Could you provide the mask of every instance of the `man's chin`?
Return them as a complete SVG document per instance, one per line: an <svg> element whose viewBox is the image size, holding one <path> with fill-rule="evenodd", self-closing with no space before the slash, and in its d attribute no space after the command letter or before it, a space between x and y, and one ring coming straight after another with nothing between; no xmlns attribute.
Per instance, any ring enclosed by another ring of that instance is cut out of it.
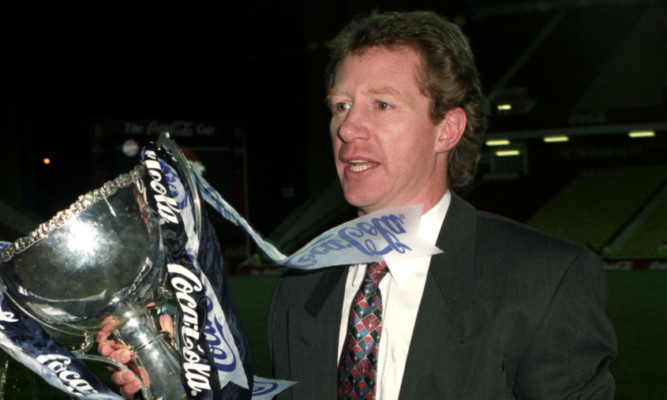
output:
<svg viewBox="0 0 667 400"><path fill-rule="evenodd" d="M370 213L377 210L377 202L375 199L369 198L366 196L356 196L352 194L349 195L345 192L345 199L347 203L354 207L358 210L360 216Z"/></svg>

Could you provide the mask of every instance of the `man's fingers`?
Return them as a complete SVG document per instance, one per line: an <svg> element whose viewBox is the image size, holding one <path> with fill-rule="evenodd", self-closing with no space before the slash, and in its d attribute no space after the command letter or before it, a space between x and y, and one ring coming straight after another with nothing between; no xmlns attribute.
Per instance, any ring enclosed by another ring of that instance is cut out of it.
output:
<svg viewBox="0 0 667 400"><path fill-rule="evenodd" d="M101 322L100 327L100 332L104 332L108 334L110 333L117 324L118 320L117 317L112 316L108 316Z"/></svg>
<svg viewBox="0 0 667 400"><path fill-rule="evenodd" d="M174 324L173 320L169 314L163 314L159 316L159 322L161 330L162 331L167 331L171 340L174 340Z"/></svg>
<svg viewBox="0 0 667 400"><path fill-rule="evenodd" d="M102 323L101 330L97 332L96 340L98 343L98 352L101 356L106 357L126 366L132 360L136 360L136 353L132 351L130 347L122 343L117 343L113 340L108 340L111 330L117 321L113 318L109 317ZM124 398L133 399L135 394L141 389L141 382L137 375L141 376L141 378L148 386L149 382L146 370L140 367L137 369L135 364L130 367L135 370L136 374L130 370L125 371L117 370L111 374L111 381L120 388L120 393Z"/></svg>
<svg viewBox="0 0 667 400"><path fill-rule="evenodd" d="M120 392L122 396L128 399L132 399L134 398L134 394L137 392L141 389L141 384L139 380L138 379L126 385L121 387Z"/></svg>
<svg viewBox="0 0 667 400"><path fill-rule="evenodd" d="M112 374L111 379L114 384L120 387L120 392L122 396L129 399L133 398L135 393L141 389L141 382L135 373L131 371L117 371ZM139 371L142 376L146 385L148 386L148 378L145 370L140 367Z"/></svg>
<svg viewBox="0 0 667 400"><path fill-rule="evenodd" d="M98 348L98 352L101 356L105 357L109 357L113 351L114 351L116 346L114 341L112 340L107 340L99 343Z"/></svg>
<svg viewBox="0 0 667 400"><path fill-rule="evenodd" d="M112 374L111 379L114 384L120 387L120 392L122 396L129 399L133 398L135 393L141 389L141 383L134 373L131 371L117 371Z"/></svg>
<svg viewBox="0 0 667 400"><path fill-rule="evenodd" d="M96 337L96 342L100 343L104 341L109 337L111 332L106 330L101 330L97 332Z"/></svg>
<svg viewBox="0 0 667 400"><path fill-rule="evenodd" d="M120 386L124 386L135 381L139 381L135 374L131 371L127 370L127 371L118 370L111 375L111 379L114 384Z"/></svg>
<svg viewBox="0 0 667 400"><path fill-rule="evenodd" d="M124 365L128 363L131 360L132 356L132 351L127 348L121 348L111 352L108 356L108 357L117 362Z"/></svg>
<svg viewBox="0 0 667 400"><path fill-rule="evenodd" d="M141 390L141 382L135 373L130 370L126 371L118 370L111 375L111 381L120 388L120 392L122 396L128 399L132 399L135 393ZM149 386L148 376L145 370L141 367L139 367L138 371L146 385Z"/></svg>

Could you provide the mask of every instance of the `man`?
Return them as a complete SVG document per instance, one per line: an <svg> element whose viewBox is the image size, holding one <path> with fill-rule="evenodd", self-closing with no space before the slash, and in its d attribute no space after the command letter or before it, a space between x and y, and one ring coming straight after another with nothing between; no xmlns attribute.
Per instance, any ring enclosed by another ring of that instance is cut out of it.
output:
<svg viewBox="0 0 667 400"><path fill-rule="evenodd" d="M381 270L372 290L356 293L369 281L366 264L284 274L276 287L269 316L269 345L276 378L299 381L278 399L382 399L613 399L614 383L607 367L616 354L615 333L605 313L606 282L599 258L584 247L552 237L494 215L477 211L449 189L467 184L474 174L485 120L484 102L471 50L459 28L430 12L376 14L352 22L335 39L329 68L328 99L332 114L330 128L336 167L346 200L362 215L395 206L425 204L419 235L442 249L444 253L403 262L386 259L387 270L373 265L374 273ZM372 303L381 314L371 324L378 334L367 341L356 332L348 334L348 319L364 317L362 308ZM359 356L359 342L374 344ZM363 297L369 294L375 296L364 304Z"/></svg>

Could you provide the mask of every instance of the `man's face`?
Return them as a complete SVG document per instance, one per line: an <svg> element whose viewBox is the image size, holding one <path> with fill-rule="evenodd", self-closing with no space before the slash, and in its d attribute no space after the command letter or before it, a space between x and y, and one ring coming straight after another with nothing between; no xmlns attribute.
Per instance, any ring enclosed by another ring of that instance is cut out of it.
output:
<svg viewBox="0 0 667 400"><path fill-rule="evenodd" d="M418 53L410 48L389 49L384 47L373 47L360 54L347 55L338 67L333 88L329 91L329 101L332 113L330 127L336 167L346 200L364 214L392 207L421 203L425 203L425 212L438 202L446 190L446 153L439 142L444 123L434 124L429 117L430 99L420 91L416 80L420 57Z"/></svg>

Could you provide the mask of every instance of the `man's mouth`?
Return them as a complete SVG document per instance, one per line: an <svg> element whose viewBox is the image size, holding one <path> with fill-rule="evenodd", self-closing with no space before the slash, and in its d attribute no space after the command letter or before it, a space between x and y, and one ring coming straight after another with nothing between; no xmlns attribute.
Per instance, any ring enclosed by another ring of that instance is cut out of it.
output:
<svg viewBox="0 0 667 400"><path fill-rule="evenodd" d="M349 162L350 166L350 170L353 172L361 172L371 168L377 164L373 163L372 163L366 160L350 160Z"/></svg>

